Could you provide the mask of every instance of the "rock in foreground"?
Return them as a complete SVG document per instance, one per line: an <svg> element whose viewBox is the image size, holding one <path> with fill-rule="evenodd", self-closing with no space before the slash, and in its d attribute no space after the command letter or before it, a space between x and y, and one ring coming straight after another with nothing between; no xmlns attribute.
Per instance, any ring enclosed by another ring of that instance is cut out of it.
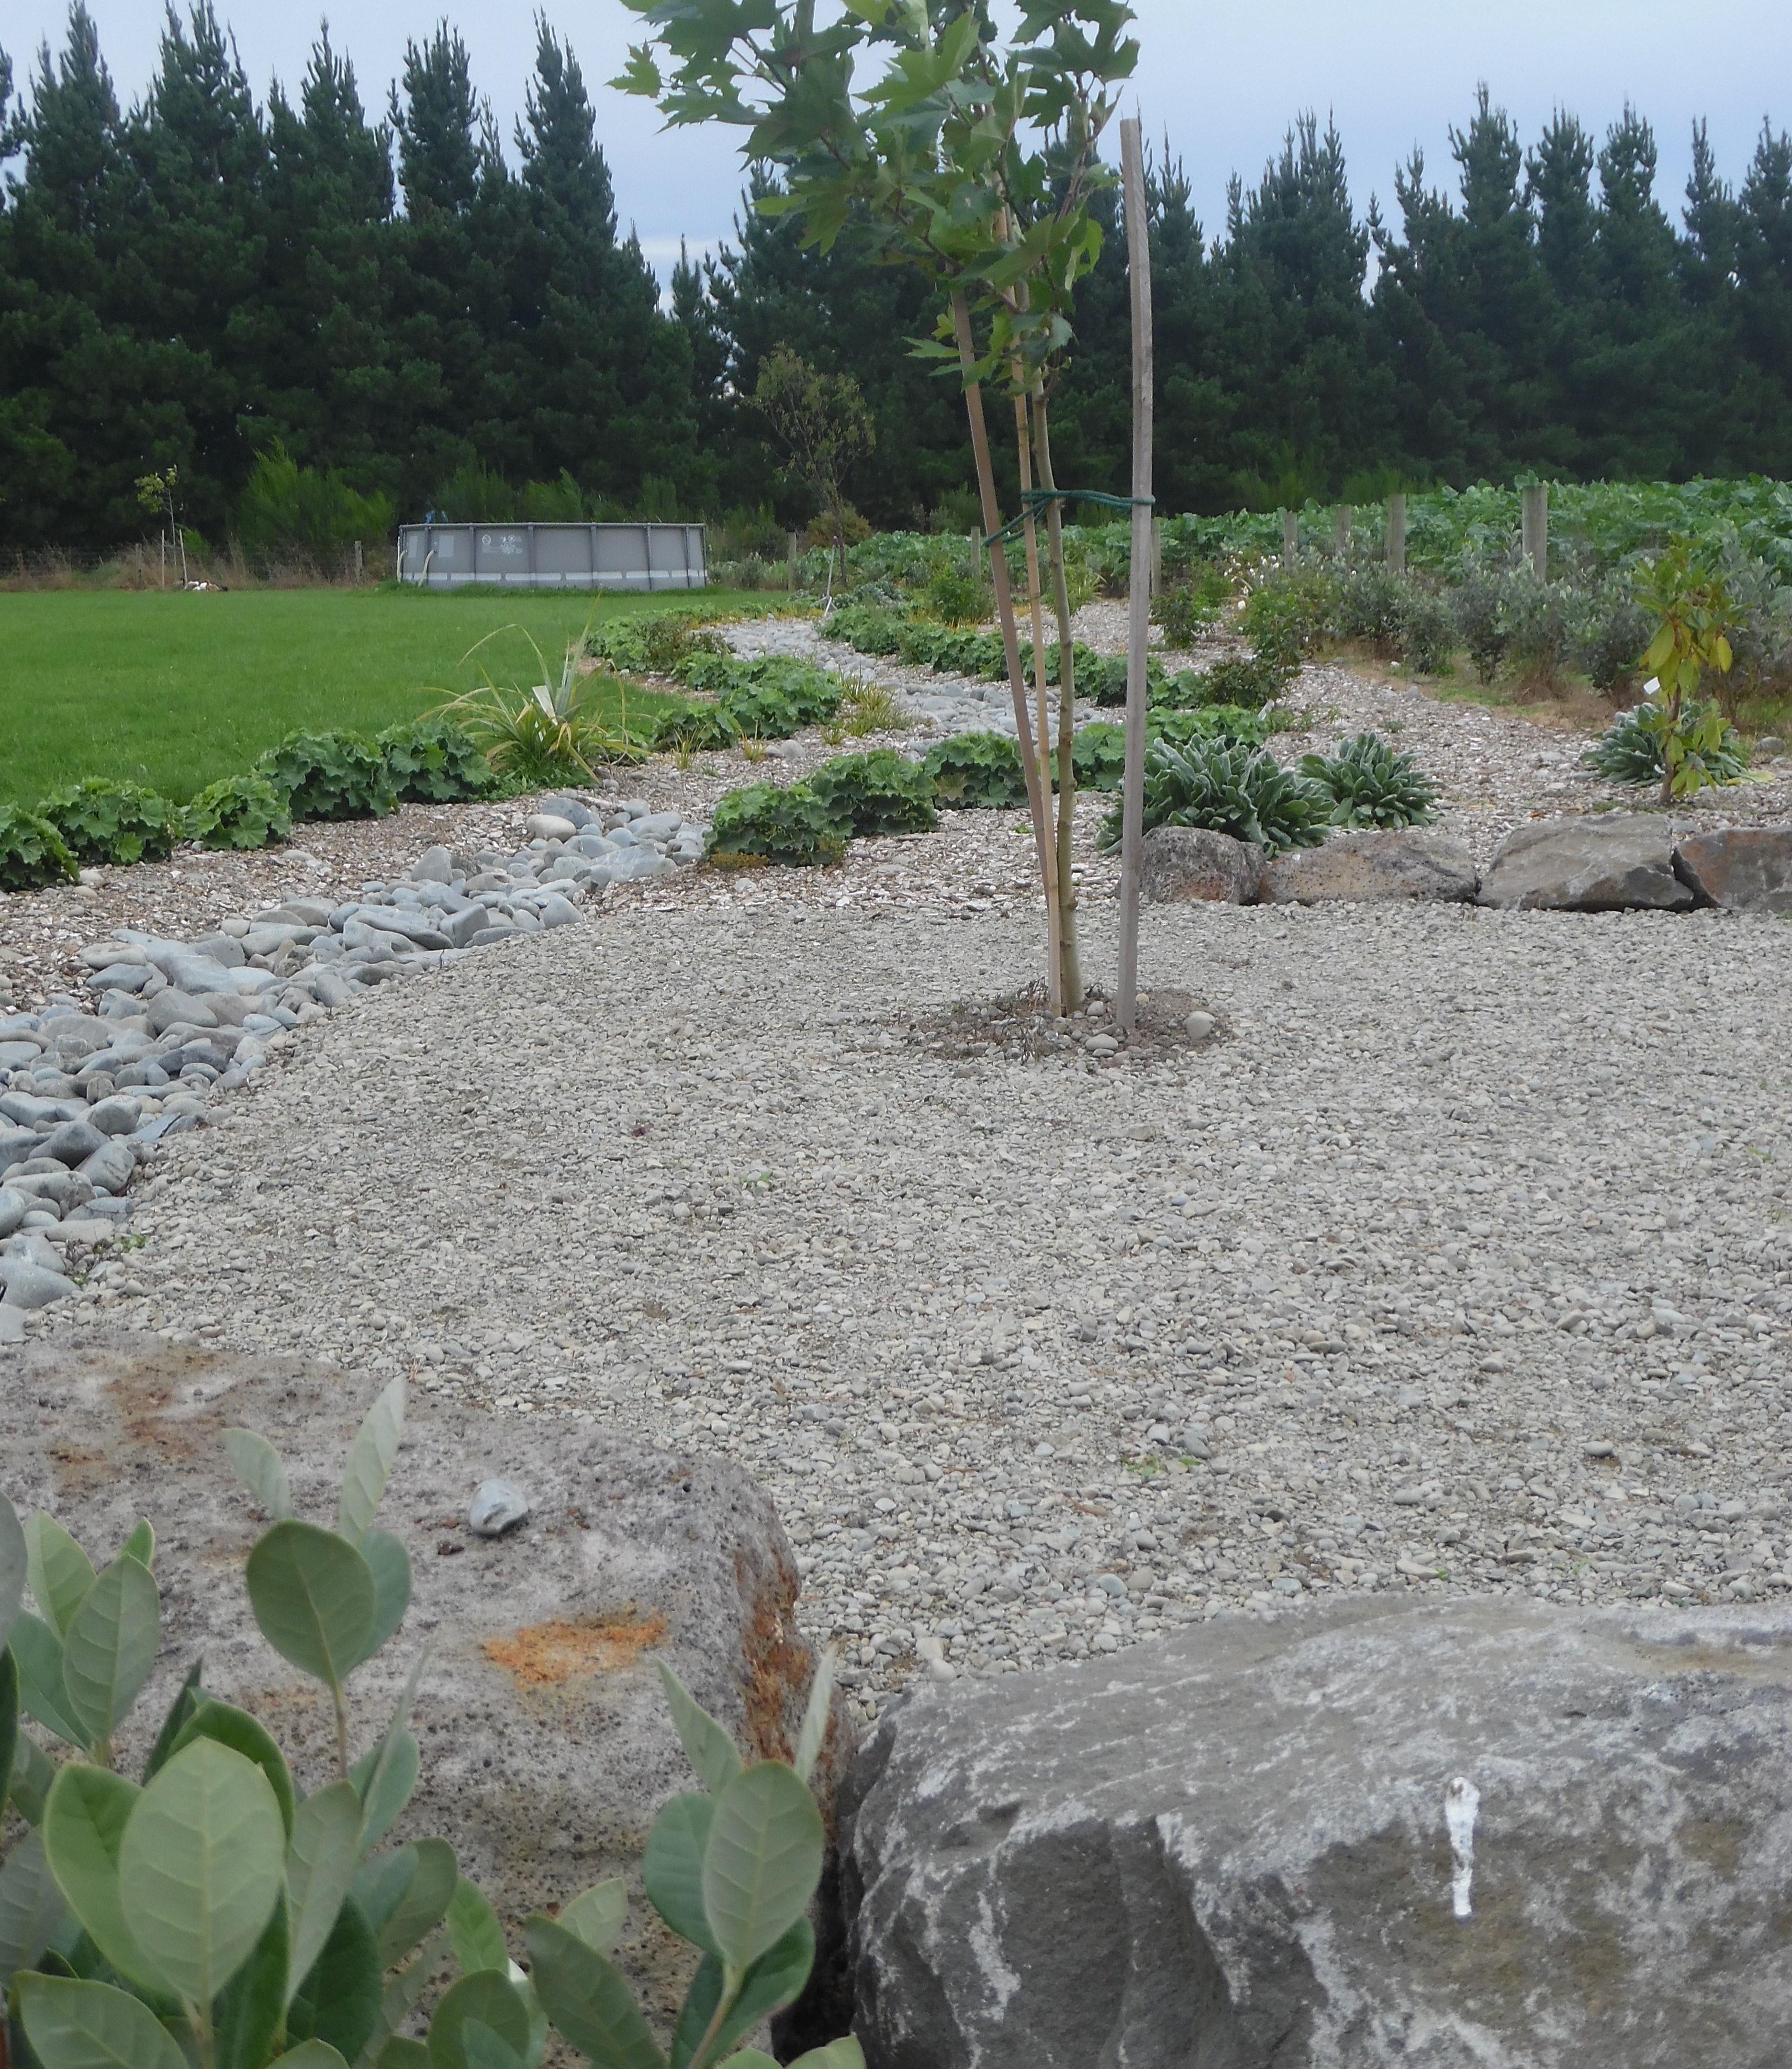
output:
<svg viewBox="0 0 1792 2069"><path fill-rule="evenodd" d="M1553 909L1589 912L1631 909L1688 910L1694 903L1693 892L1675 874L1673 835L1666 818L1639 814L1597 818L1560 818L1518 826L1503 843L1483 878L1479 902L1484 906L1521 909Z"/></svg>
<svg viewBox="0 0 1792 2069"><path fill-rule="evenodd" d="M1151 903L1208 902L1246 904L1256 902L1266 864L1263 851L1254 844L1208 830L1166 825L1147 833L1141 845L1141 895Z"/></svg>
<svg viewBox="0 0 1792 2069"><path fill-rule="evenodd" d="M1484 1602L1385 1610L1364 1604L1275 1626L1232 1622L1049 1675L912 1699L887 1716L847 1784L841 1837L857 2028L872 2069L1461 2069L1776 2068L1785 2061L1792 1983L1792 1830L1786 1789L1792 1742L1792 1614L1562 1612ZM1445 1789L1459 1775L1480 1790L1468 1917L1455 1915Z"/></svg>
<svg viewBox="0 0 1792 2069"><path fill-rule="evenodd" d="M1278 858L1266 871L1261 896L1272 904L1419 900L1460 903L1474 901L1480 881L1473 857L1463 844L1447 836L1412 829L1336 835L1316 848L1296 851Z"/></svg>
<svg viewBox="0 0 1792 2069"><path fill-rule="evenodd" d="M1792 914L1792 827L1748 827L1683 836L1676 851L1678 871L1703 901L1723 908L1752 912Z"/></svg>

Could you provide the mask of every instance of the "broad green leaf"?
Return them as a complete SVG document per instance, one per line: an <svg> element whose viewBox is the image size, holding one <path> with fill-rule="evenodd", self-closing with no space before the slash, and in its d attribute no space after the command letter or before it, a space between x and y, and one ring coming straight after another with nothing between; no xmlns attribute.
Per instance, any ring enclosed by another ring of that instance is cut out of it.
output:
<svg viewBox="0 0 1792 2069"><path fill-rule="evenodd" d="M65 1528L47 1513L34 1513L25 1526L28 1556L28 1578L40 1612L59 1637L65 1636L76 1613L96 1577L92 1565Z"/></svg>
<svg viewBox="0 0 1792 2069"><path fill-rule="evenodd" d="M813 1965L815 1948L813 1928L805 1916L747 1971L730 2011L712 2038L707 2058L711 2062L763 2020L794 2001L806 1983ZM709 2028L724 1987L725 1977L721 1961L710 1955L701 1963L681 2012L671 2052L672 2069L684 2069Z"/></svg>
<svg viewBox="0 0 1792 2069"><path fill-rule="evenodd" d="M0 1809L3 1809L18 1745L20 1709L18 1663L9 1649L0 1651Z"/></svg>
<svg viewBox="0 0 1792 2069"><path fill-rule="evenodd" d="M231 1748L202 1738L176 1753L142 1794L126 1825L118 1857L118 1881L125 1908L146 1955L187 2004L207 2006L253 1952L283 1894L285 1880L285 1831L275 1791L260 1768Z"/></svg>
<svg viewBox="0 0 1792 2069"><path fill-rule="evenodd" d="M699 1793L673 1798L661 1810L651 1830L642 1863L647 1896L668 1927L679 1936L709 1954L721 1954L704 1913L704 1867L717 1799Z"/></svg>
<svg viewBox="0 0 1792 2069"><path fill-rule="evenodd" d="M463 2028L468 2021L477 2022L520 2058L529 2046L529 2010L520 1994L504 1974L487 1969L462 1977L443 1996L431 2021L427 2044L434 2069L469 2069L469 2059L463 2046Z"/></svg>
<svg viewBox="0 0 1792 2069"><path fill-rule="evenodd" d="M447 1917L455 1958L464 1973L507 1969L508 1958L501 1926L487 1900L474 1883L463 1876L459 1879Z"/></svg>
<svg viewBox="0 0 1792 2069"><path fill-rule="evenodd" d="M231 1748L259 1768L267 1779L280 1808L284 1828L290 1838L297 1806L294 1784L280 1750L267 1731L251 1715L210 1697L199 1704L177 1736L168 1757L202 1737Z"/></svg>
<svg viewBox="0 0 1792 2069"><path fill-rule="evenodd" d="M349 2069L345 2059L334 2047L323 2041L311 2038L276 2058L268 2069Z"/></svg>
<svg viewBox="0 0 1792 2069"><path fill-rule="evenodd" d="M188 1720L206 1700L202 1687L202 1661L196 1660L174 1697L145 1766L144 1783L153 1779L171 1755Z"/></svg>
<svg viewBox="0 0 1792 2069"><path fill-rule="evenodd" d="M779 2069L774 2059L757 2050L745 2048L727 2059L724 2069Z"/></svg>
<svg viewBox="0 0 1792 2069"><path fill-rule="evenodd" d="M712 1794L720 1795L741 1770L741 1761L731 1738L720 1724L698 1705L670 1666L663 1660L657 1663L675 1725L692 1767Z"/></svg>
<svg viewBox="0 0 1792 2069"><path fill-rule="evenodd" d="M4 1649L22 1603L24 1589L30 1575L30 1557L24 1532L14 1508L3 1494L0 1494L0 1649Z"/></svg>
<svg viewBox="0 0 1792 2069"><path fill-rule="evenodd" d="M249 1430L233 1428L224 1430L223 1441L231 1464L265 1514L273 1524L291 1520L296 1512L286 1469L276 1450L265 1437Z"/></svg>
<svg viewBox="0 0 1792 2069"><path fill-rule="evenodd" d="M297 1807L287 1854L286 1893L292 1938L289 1974L284 1979L283 2006L289 2002L319 1958L331 1935L356 1875L362 1815L361 1802L351 1783L341 1781L310 1797Z"/></svg>
<svg viewBox="0 0 1792 2069"><path fill-rule="evenodd" d="M34 1966L59 1932L67 1915L67 1907L49 1866L41 1834L35 1832L13 1848L0 1867L0 1992L17 1969Z"/></svg>
<svg viewBox="0 0 1792 2069"><path fill-rule="evenodd" d="M73 1717L63 1682L63 1654L61 1639L49 1624L28 1612L21 1612L14 1625L10 1648L19 1672L19 1702L26 1712L69 1744L86 1749L88 1744L81 1727Z"/></svg>
<svg viewBox="0 0 1792 2069"><path fill-rule="evenodd" d="M618 1940L627 1920L627 1904L626 1884L618 1878L594 1885L562 1908L557 1921L562 1929L573 1933L595 1951L608 1957Z"/></svg>
<svg viewBox="0 0 1792 2069"><path fill-rule="evenodd" d="M143 1566L153 1571L157 1544L153 1526L146 1520L142 1520L136 1525L121 1550L121 1555L137 1560Z"/></svg>
<svg viewBox="0 0 1792 2069"><path fill-rule="evenodd" d="M214 2069L263 2069L283 2022L292 1944L286 1905L279 1903L251 1953L213 2003Z"/></svg>
<svg viewBox="0 0 1792 2069"><path fill-rule="evenodd" d="M849 2034L839 2038L822 2048L807 2051L791 2065L790 2069L865 2069L863 2051L857 2038Z"/></svg>
<svg viewBox="0 0 1792 2069"><path fill-rule="evenodd" d="M375 1593L372 1624L361 1659L372 1657L398 1630L410 1604L413 1581L411 1562L402 1542L390 1532L370 1528L361 1540L360 1549L374 1576Z"/></svg>
<svg viewBox="0 0 1792 2069"><path fill-rule="evenodd" d="M351 1770L351 1778L363 1801L364 1820L361 1845L363 1855L378 1843L405 1809L415 1787L420 1771L420 1752L416 1739L402 1725L390 1733Z"/></svg>
<svg viewBox="0 0 1792 2069"><path fill-rule="evenodd" d="M463 2020L459 2034L459 2047L467 2069L523 2069L523 2056L495 2031L475 2016Z"/></svg>
<svg viewBox="0 0 1792 2069"><path fill-rule="evenodd" d="M359 1545L377 1512L398 1453L405 1418L406 1385L402 1377L394 1380L373 1404L351 1448L339 1506L340 1533L353 1545Z"/></svg>
<svg viewBox="0 0 1792 2069"><path fill-rule="evenodd" d="M112 1968L129 1981L157 1995L168 1995L171 1985L132 1930L119 1867L125 1834L142 1793L126 1779L83 1763L71 1763L61 1769L47 1796L42 1830L49 1863L71 1909Z"/></svg>
<svg viewBox="0 0 1792 2069"><path fill-rule="evenodd" d="M606 1959L577 1937L544 1917L536 1916L527 1923L526 1938L531 1960L531 1980L550 2022L561 2035L601 2069L663 2069L664 2059L624 1977Z"/></svg>
<svg viewBox="0 0 1792 2069"><path fill-rule="evenodd" d="M800 1780L809 1783L817 1759L825 1742L831 1712L831 1702L839 1655L832 1645L825 1647L818 1663L793 1765Z"/></svg>
<svg viewBox="0 0 1792 2069"><path fill-rule="evenodd" d="M344 1901L325 1947L288 2009L288 2037L292 2042L315 2038L328 2042L350 2062L357 2062L381 2024L382 1995L382 1978L372 1930L352 1896Z"/></svg>
<svg viewBox="0 0 1792 2069"><path fill-rule="evenodd" d="M453 1849L446 1842L431 1837L366 1863L357 1875L354 1891L376 1934L382 1967L389 1969L406 1957L445 1920L460 1878Z"/></svg>
<svg viewBox="0 0 1792 2069"><path fill-rule="evenodd" d="M373 2069L430 2069L431 2058L427 2047L423 2042L402 2036L394 2036L388 2040L383 2048L373 2059Z"/></svg>
<svg viewBox="0 0 1792 2069"><path fill-rule="evenodd" d="M353 1667L364 1657L374 1616L376 1589L373 1573L360 1552L341 1537L300 1520L277 1523L255 1545L247 1562L247 1579L253 1612L263 1634L282 1658L333 1688L339 1688Z"/></svg>
<svg viewBox="0 0 1792 2069"><path fill-rule="evenodd" d="M124 1553L94 1581L67 1626L63 1643L63 1682L71 1716L85 1732L87 1744L96 1749L108 1745L153 1671L160 1641L160 1602L157 1584L145 1565Z"/></svg>
<svg viewBox="0 0 1792 2069"><path fill-rule="evenodd" d="M188 2069L180 2049L149 2007L136 1998L104 1984L28 1973L17 1977L19 2010L25 2034L43 2069Z"/></svg>
<svg viewBox="0 0 1792 2069"><path fill-rule="evenodd" d="M365 2041L357 2069L368 2069L368 2064L382 2060L394 2042L394 2038L431 1981L447 1949L446 1935L439 1933L421 1949L414 1961L386 1981L379 2002L376 2021ZM419 2069L414 2063L399 2065L398 2069ZM407 2047L418 2043L404 2042Z"/></svg>
<svg viewBox="0 0 1792 2069"><path fill-rule="evenodd" d="M805 1912L819 1880L826 1843L821 1814L806 1785L782 1763L762 1762L741 1773L716 1802L704 1865L704 1909L715 1943L726 1963L737 1972L747 1968L778 1941Z"/></svg>
<svg viewBox="0 0 1792 2069"><path fill-rule="evenodd" d="M21 1731L15 1749L7 1798L27 1823L34 1826L41 1826L48 1794L58 1770L35 1740Z"/></svg>

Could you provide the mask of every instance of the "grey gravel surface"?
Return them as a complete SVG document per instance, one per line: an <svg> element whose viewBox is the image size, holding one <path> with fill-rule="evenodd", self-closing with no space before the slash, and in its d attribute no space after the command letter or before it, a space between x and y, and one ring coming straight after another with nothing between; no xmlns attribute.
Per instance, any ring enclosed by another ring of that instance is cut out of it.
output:
<svg viewBox="0 0 1792 2069"><path fill-rule="evenodd" d="M1145 1067L1082 1051L1037 1059L929 1053L908 1030L940 1007L1009 992L1035 976L1032 918L941 899L880 908L765 900L749 923L703 903L693 895L606 906L589 925L525 937L298 1030L209 1127L165 1144L133 1225L143 1239L33 1325L77 1331L95 1314L227 1345L333 1357L355 1377L405 1368L427 1387L525 1414L548 1405L726 1453L765 1482L802 1552L809 1626L847 1641L847 1681L866 1709L912 1674L986 1673L1112 1649L1186 1619L1363 1589L1544 1594L1556 1601L1744 1599L1787 1587L1792 1241L1787 1197L1792 930L1766 919L1498 914L1465 908L1168 908L1145 915L1146 981L1185 990L1219 1017L1218 1039ZM855 850L865 882L923 847L948 870L953 835ZM1096 895L1085 912L1095 970L1112 969L1112 903Z"/></svg>

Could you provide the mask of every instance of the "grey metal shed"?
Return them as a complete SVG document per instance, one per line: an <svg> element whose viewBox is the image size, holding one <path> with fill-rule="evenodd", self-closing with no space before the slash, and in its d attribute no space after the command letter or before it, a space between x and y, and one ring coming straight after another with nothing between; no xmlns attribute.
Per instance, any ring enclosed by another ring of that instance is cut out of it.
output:
<svg viewBox="0 0 1792 2069"><path fill-rule="evenodd" d="M399 579L422 586L450 588L474 584L523 587L653 591L700 590L707 583L706 531L702 524L531 523L472 524L429 523L400 527L398 565Z"/></svg>

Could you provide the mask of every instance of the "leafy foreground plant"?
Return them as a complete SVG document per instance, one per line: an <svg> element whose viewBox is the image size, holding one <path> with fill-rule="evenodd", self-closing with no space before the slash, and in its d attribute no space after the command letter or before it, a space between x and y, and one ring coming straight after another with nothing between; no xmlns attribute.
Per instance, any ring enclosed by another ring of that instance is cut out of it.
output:
<svg viewBox="0 0 1792 2069"><path fill-rule="evenodd" d="M1723 755L1727 724L1721 712L1702 703L1698 694L1704 671L1728 675L1734 658L1728 635L1735 614L1723 577L1698 559L1688 541L1679 541L1637 577L1637 598L1659 626L1640 664L1655 675L1651 694L1639 710L1660 745L1662 803L1672 803L1724 779L1714 773L1712 763Z"/></svg>
<svg viewBox="0 0 1792 2069"><path fill-rule="evenodd" d="M931 749L920 766L932 782L937 802L952 809L1012 809L1027 802L1026 780L1016 741L1009 736L990 731L952 735Z"/></svg>
<svg viewBox="0 0 1792 2069"><path fill-rule="evenodd" d="M847 832L829 809L806 785L778 786L760 782L725 794L713 812L705 859L722 867L745 867L772 864L794 867L825 866L839 862L845 853Z"/></svg>
<svg viewBox="0 0 1792 2069"><path fill-rule="evenodd" d="M1321 843L1330 802L1301 777L1280 766L1264 751L1223 740L1195 740L1182 747L1159 737L1147 749L1143 821L1145 832L1165 825L1198 827L1255 843L1272 854ZM1122 808L1117 802L1104 819L1100 845L1106 849L1118 847L1121 835Z"/></svg>
<svg viewBox="0 0 1792 2069"><path fill-rule="evenodd" d="M186 809L185 830L188 838L210 849L255 850L288 839L292 822L288 794L263 776L252 774L222 779L199 793Z"/></svg>
<svg viewBox="0 0 1792 2069"><path fill-rule="evenodd" d="M141 861L164 859L185 835L181 807L155 791L133 784L92 777L42 800L38 811L55 826L78 863L128 866Z"/></svg>
<svg viewBox="0 0 1792 2069"><path fill-rule="evenodd" d="M38 1514L23 1528L0 1496L0 1749L8 1801L32 1829L0 1867L0 1965L10 2061L22 2069L538 2069L551 2028L601 2069L770 2069L767 2058L736 2043L801 1992L814 1958L807 1912L823 1865L823 1826L807 1781L824 1740L831 1700L831 1660L816 1675L794 1765L742 1762L725 1732L662 1667L675 1724L706 1789L674 1799L655 1824L643 1866L649 1898L668 1926L703 1954L667 2060L610 1958L627 1918L624 1885L612 1880L528 1923L529 1975L511 1962L496 1915L439 1838L379 1851L416 1785L420 1754L406 1720L422 1660L379 1742L350 1768L345 1683L399 1627L410 1598L410 1565L398 1540L372 1527L402 1434L402 1381L377 1400L351 1449L334 1532L296 1518L284 1467L271 1444L248 1430L225 1433L232 1461L273 1523L250 1554L247 1582L255 1621L282 1657L325 1683L337 1710L339 1779L305 1798L268 1732L251 1716L207 1695L194 1668L158 1735L140 1787L112 1770L114 1742L153 1668L161 1633L153 1532L144 1523L100 1573L59 1524ZM398 2034L449 1957L460 1973L437 2002L425 2041ZM804 2057L805 2069L863 2069L862 2053L850 2038ZM18 1724L22 1709L72 1749L60 1772ZM22 1608L27 1584L40 1614Z"/></svg>
<svg viewBox="0 0 1792 2069"><path fill-rule="evenodd" d="M1623 714L1582 757L1585 765L1611 781L1641 786L1661 784L1666 770L1663 741L1668 725L1659 699L1659 687L1642 704ZM1741 740L1713 701L1695 699L1684 701L1678 716L1684 753L1696 757L1703 771L1701 785L1722 786L1740 781L1749 767L1749 757Z"/></svg>
<svg viewBox="0 0 1792 2069"><path fill-rule="evenodd" d="M43 814L16 807L0 806L0 890L15 892L35 890L55 883L74 880L79 873L76 859L55 825Z"/></svg>
<svg viewBox="0 0 1792 2069"><path fill-rule="evenodd" d="M1428 823L1433 818L1437 790L1410 755L1397 752L1376 734L1365 732L1341 741L1335 755L1307 754L1300 763L1300 774L1331 802L1330 823L1341 827L1394 829Z"/></svg>
<svg viewBox="0 0 1792 2069"><path fill-rule="evenodd" d="M374 744L382 757L395 796L399 802L451 802L489 798L498 787L494 772L470 736L460 727L439 716L396 724L378 734Z"/></svg>
<svg viewBox="0 0 1792 2069"><path fill-rule="evenodd" d="M836 757L820 766L808 779L806 787L834 818L851 835L862 836L931 831L937 826L933 782L925 769L895 750L885 749L860 754Z"/></svg>
<svg viewBox="0 0 1792 2069"><path fill-rule="evenodd" d="M638 762L645 758L648 745L628 730L626 693L618 678L579 674L580 643L568 647L557 682L550 681L545 658L531 638L545 679L525 692L502 692L492 683L449 700L427 716L452 720L476 741L495 773L517 790L598 781L598 770L606 764ZM600 704L602 685L618 687L622 696L621 716L613 722Z"/></svg>
<svg viewBox="0 0 1792 2069"><path fill-rule="evenodd" d="M287 793L292 817L301 820L337 821L383 817L397 810L397 791L383 754L376 748L349 733L313 733L300 731L292 733L257 760L253 772Z"/></svg>

